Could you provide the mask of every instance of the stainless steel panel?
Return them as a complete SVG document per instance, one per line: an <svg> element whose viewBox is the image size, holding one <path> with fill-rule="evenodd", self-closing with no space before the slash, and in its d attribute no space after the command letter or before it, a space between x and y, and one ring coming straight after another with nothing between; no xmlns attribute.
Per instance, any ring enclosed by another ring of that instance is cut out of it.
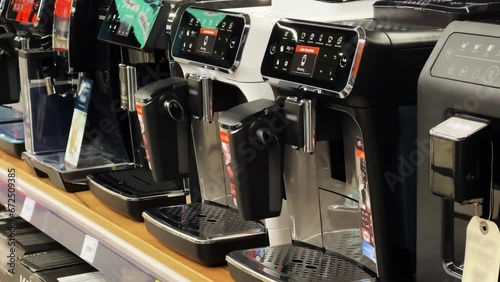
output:
<svg viewBox="0 0 500 282"><path fill-rule="evenodd" d="M290 216L291 231L293 239L308 243L319 247L323 247L320 234L321 230L321 222L319 206L319 195L316 171L316 154L311 154L295 150L287 146L285 148L284 171L287 199Z"/></svg>
<svg viewBox="0 0 500 282"><path fill-rule="evenodd" d="M359 200L359 181L356 170L356 159L355 150L356 138L362 136L360 128L354 120L349 115L343 115L339 122L342 122L344 150L344 155L346 182L343 182L332 178L331 170L329 141L318 142L316 150L316 160L318 180L318 184L321 188L344 195L357 201Z"/></svg>
<svg viewBox="0 0 500 282"><path fill-rule="evenodd" d="M200 184L201 194L203 199L223 204L227 204L226 197L226 190L225 185L223 159L219 134L219 128L217 122L208 123L203 121L193 119L191 122L196 161ZM214 120L218 120L218 114L214 113Z"/></svg>

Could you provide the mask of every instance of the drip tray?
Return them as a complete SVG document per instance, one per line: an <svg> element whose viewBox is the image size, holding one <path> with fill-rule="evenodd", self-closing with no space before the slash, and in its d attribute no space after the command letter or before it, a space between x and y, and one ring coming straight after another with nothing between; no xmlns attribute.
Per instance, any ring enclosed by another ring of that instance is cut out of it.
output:
<svg viewBox="0 0 500 282"><path fill-rule="evenodd" d="M225 256L232 251L248 248L263 247L269 245L267 233L263 224L252 221L244 221L235 210L218 204L205 202L201 203L158 208L148 210L143 214L147 230L154 236L172 249L198 262L208 266L213 266L225 264Z"/></svg>
<svg viewBox="0 0 500 282"><path fill-rule="evenodd" d="M184 189L183 180L177 180L161 182L157 182L153 180L152 172L141 168L131 169L107 172L103 172L91 174L87 177L89 181L89 188L94 195L107 205L117 211L137 221L143 221L142 213L147 209L151 208L175 205L185 204L187 194Z"/></svg>
<svg viewBox="0 0 500 282"><path fill-rule="evenodd" d="M228 255L227 259L231 276L237 281L301 281L320 282L333 281L337 282L366 281L377 281L373 273L362 266L343 257L306 244L300 244L287 245L238 251L233 252Z"/></svg>
<svg viewBox="0 0 500 282"><path fill-rule="evenodd" d="M36 174L39 177L49 178L52 183L57 187L71 193L76 192L84 191L89 189L87 183L87 175L101 171L110 171L120 169L125 169L129 168L134 164L126 163L113 163L107 162L98 156L93 157L97 161L93 163L89 163L85 167L79 168L69 168L64 163L64 152L59 152L36 155L25 152L23 152L22 157Z"/></svg>

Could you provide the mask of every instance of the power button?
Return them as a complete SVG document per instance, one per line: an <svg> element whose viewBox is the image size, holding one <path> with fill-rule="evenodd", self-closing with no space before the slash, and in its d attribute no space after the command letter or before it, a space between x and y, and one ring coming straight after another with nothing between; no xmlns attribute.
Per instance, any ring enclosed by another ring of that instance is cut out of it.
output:
<svg viewBox="0 0 500 282"><path fill-rule="evenodd" d="M274 55L276 53L277 47L277 43L273 43L271 46L269 51L271 55Z"/></svg>

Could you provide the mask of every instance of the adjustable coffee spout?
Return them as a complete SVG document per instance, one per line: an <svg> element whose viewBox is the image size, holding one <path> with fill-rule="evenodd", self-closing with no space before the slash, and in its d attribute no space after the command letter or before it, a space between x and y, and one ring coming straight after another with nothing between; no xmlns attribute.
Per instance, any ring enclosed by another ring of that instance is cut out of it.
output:
<svg viewBox="0 0 500 282"><path fill-rule="evenodd" d="M316 117L314 101L309 99L300 99L297 97L287 97L284 103L284 110L287 118L286 129L286 143L297 149L301 149L307 153L314 153L315 149L315 139Z"/></svg>
<svg viewBox="0 0 500 282"><path fill-rule="evenodd" d="M201 120L205 122L212 123L214 118L213 99L213 89L212 80L205 76L201 76L197 74L187 74L187 79L189 87L189 102L192 116L195 119Z"/></svg>
<svg viewBox="0 0 500 282"><path fill-rule="evenodd" d="M491 182L491 166L492 150L491 139L489 135L488 122L484 120L480 120L468 117L452 117L430 130L430 191L436 195L447 198L459 203L467 203L483 199L489 190Z"/></svg>
<svg viewBox="0 0 500 282"><path fill-rule="evenodd" d="M138 90L135 95L136 106L149 165L154 177L155 181L164 181L186 177L189 171L189 144L188 140L189 120L188 116L185 110L187 108L188 88L186 80L181 78L171 77L147 85Z"/></svg>

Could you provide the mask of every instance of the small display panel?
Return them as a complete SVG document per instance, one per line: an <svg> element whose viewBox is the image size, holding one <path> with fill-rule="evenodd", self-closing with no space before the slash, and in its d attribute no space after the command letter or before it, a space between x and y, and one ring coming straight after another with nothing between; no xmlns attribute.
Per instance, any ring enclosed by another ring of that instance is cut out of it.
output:
<svg viewBox="0 0 500 282"><path fill-rule="evenodd" d="M229 69L234 65L238 53L242 47L242 40L246 23L245 17L241 15L210 11L193 8L188 8L182 17L175 38L172 53L174 57L186 59L204 64L222 68Z"/></svg>
<svg viewBox="0 0 500 282"><path fill-rule="evenodd" d="M261 71L264 76L271 77L319 88L335 92L340 92L345 88L351 72L352 63L358 44L358 36L356 31L338 27L295 22L284 20L277 23L272 32L262 64Z"/></svg>
<svg viewBox="0 0 500 282"><path fill-rule="evenodd" d="M7 19L15 21L22 23L28 23L35 24L38 20L38 14L39 10L43 3L43 0L10 0L7 10L7 14L6 15Z"/></svg>
<svg viewBox="0 0 500 282"><path fill-rule="evenodd" d="M152 32L162 6L162 0L112 0L105 20L101 26L99 34L99 39L125 46L140 49L145 49L151 47L147 45L150 40L157 40L152 36ZM161 27L164 33L165 26Z"/></svg>
<svg viewBox="0 0 500 282"><path fill-rule="evenodd" d="M447 40L435 62L431 70L431 75L438 77L482 85L496 87L500 87L500 38L459 33L453 33Z"/></svg>

